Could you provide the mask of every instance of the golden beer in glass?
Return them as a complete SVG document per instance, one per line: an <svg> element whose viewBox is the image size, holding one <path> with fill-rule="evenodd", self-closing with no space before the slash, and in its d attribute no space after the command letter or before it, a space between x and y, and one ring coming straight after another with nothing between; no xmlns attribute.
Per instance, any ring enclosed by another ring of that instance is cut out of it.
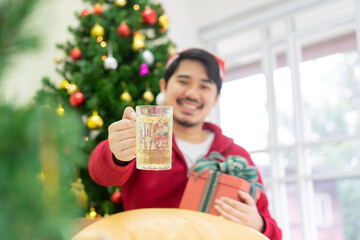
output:
<svg viewBox="0 0 360 240"><path fill-rule="evenodd" d="M171 106L165 106L145 105L143 106L137 106L136 111L136 165L138 169L147 170L166 170L171 169L172 159L172 136L173 120L172 122L173 110Z"/></svg>

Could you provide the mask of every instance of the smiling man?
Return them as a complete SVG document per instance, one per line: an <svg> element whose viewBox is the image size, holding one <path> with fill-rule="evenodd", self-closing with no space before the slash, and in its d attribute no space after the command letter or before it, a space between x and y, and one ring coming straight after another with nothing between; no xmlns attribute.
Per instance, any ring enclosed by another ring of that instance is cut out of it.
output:
<svg viewBox="0 0 360 240"><path fill-rule="evenodd" d="M173 125L174 135L172 157L172 169L165 171L144 171L136 169L135 158L135 111L130 107L125 109L122 120L116 122L109 126L109 134L108 139L100 143L91 154L89 161L89 172L93 180L99 184L106 186L121 186L124 210L143 208L177 208L179 204L187 182L187 172L195 162L215 151L226 158L230 155L240 156L246 159L249 165L254 165L248 152L243 148L234 144L233 140L223 135L220 128L213 124L205 122L206 117L219 100L224 72L224 64L222 60L201 49L190 49L174 55L168 61L164 78L160 80L160 88L165 97L165 104L173 107ZM264 192L256 202L248 193L239 191L239 201L226 198L216 199L216 209L223 218L246 225L262 233L271 239L281 239L281 232L268 210L268 201ZM259 184L263 183L259 174Z"/></svg>

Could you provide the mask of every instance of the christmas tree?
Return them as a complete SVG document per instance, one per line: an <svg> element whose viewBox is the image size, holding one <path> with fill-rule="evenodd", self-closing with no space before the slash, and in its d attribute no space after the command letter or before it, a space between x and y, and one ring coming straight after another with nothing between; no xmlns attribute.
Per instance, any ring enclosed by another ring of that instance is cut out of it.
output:
<svg viewBox="0 0 360 240"><path fill-rule="evenodd" d="M71 220L80 215L81 213L77 200L83 192L75 186L71 187L75 166L81 165L80 159L84 159L84 155L80 148L80 143L74 140L83 136L82 122L78 119L75 111L69 111L67 115L60 118L50 107L55 104L45 98L39 100L36 105L32 104L18 108L0 98L0 190L0 225L1 239L70 239L73 233ZM39 46L37 37L21 28L39 0L5 0L0 2L0 83L2 82L4 70L10 65L9 60L16 53L22 53L26 50L32 50L35 46ZM0 92L5 90L1 87Z"/></svg>
<svg viewBox="0 0 360 240"><path fill-rule="evenodd" d="M88 157L97 144L103 140L107 139L107 129L110 124L121 119L124 109L128 106L155 104L155 97L159 92L159 81L163 75L167 59L175 52L175 45L167 38L167 32L169 25L169 20L160 3L147 0L130 1L124 0L87 0L90 8L81 10L76 15L78 22L78 27L69 27L69 31L73 34L73 40L57 45L67 56L63 59L56 59L58 66L56 70L60 75L62 80L59 85L55 85L47 78L43 79L44 87L37 95L36 99L57 99L57 106L53 106L59 115L65 115L69 109L76 109L84 124L85 133L82 139L77 140L82 143L82 149ZM98 185L90 179L87 168L85 163L85 167L80 165L74 179L80 179L85 186L90 208L95 216L94 210L101 215L122 211L120 202L121 194L115 187L106 188Z"/></svg>

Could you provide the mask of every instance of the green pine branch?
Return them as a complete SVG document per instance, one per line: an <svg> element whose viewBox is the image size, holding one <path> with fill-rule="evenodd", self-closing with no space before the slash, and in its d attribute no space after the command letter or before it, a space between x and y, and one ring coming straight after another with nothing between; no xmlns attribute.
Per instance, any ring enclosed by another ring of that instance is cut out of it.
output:
<svg viewBox="0 0 360 240"><path fill-rule="evenodd" d="M23 52L28 50L33 49L39 46L39 38L30 33L23 31L22 27L28 17L35 7L41 0L4 0L0 2L0 80L9 62L9 58L16 53Z"/></svg>

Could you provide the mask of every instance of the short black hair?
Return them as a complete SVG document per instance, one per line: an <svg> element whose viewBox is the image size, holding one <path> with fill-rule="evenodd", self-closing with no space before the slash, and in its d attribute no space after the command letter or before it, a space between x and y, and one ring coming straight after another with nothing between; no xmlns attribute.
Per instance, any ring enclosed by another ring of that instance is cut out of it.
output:
<svg viewBox="0 0 360 240"><path fill-rule="evenodd" d="M212 81L216 84L217 88L217 94L219 94L222 86L222 80L220 74L220 69L219 64L215 57L211 54L204 50L195 48L193 48L179 53L166 69L164 74L164 78L166 85L170 78L174 73L178 67L181 61L186 59L195 60L199 61L203 63L206 69L208 76L210 79L210 81Z"/></svg>

